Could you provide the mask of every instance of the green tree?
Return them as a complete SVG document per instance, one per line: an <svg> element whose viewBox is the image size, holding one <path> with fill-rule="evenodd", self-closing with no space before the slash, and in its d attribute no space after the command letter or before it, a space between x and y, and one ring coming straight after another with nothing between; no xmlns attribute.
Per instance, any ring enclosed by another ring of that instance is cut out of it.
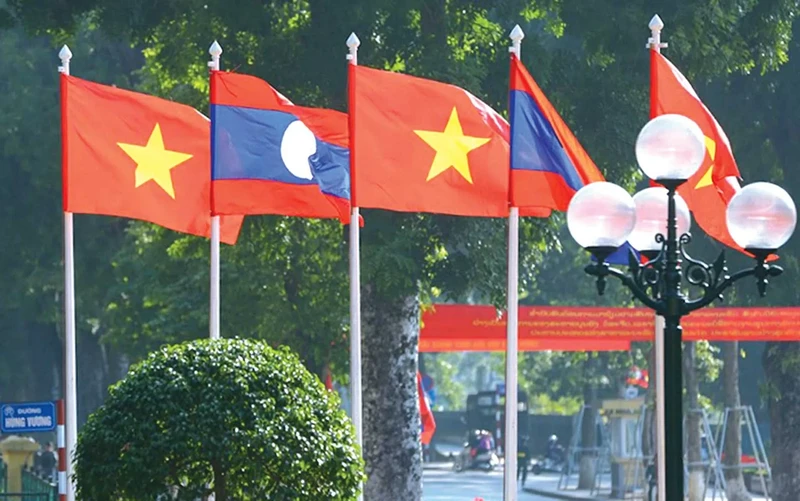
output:
<svg viewBox="0 0 800 501"><path fill-rule="evenodd" d="M96 21L107 31L148 47L140 88L200 106L207 92L205 58L186 58L190 48L203 55L213 33L226 50L222 65L230 63L249 73L263 76L291 96L295 93L306 96L302 103L343 107L345 66L333 63L344 51L338 26L351 25L362 34L380 30L384 38L371 40L371 52L362 51L362 61L373 66L395 68L398 60L408 72L459 82L479 95L491 61L501 68L499 55L504 53L505 27L489 21L483 6L449 7L434 2L404 5L352 5L349 11L320 2L284 4L231 9L221 5L190 1L174 5L175 9L159 10L150 4L120 5L105 2L83 8L94 9ZM501 296L504 282L504 266L496 251L504 245L503 221L483 221L371 212L365 216L362 280L364 303L365 454L369 476L367 497L412 499L420 497L421 466L417 449L419 428L415 378L419 299L437 282L443 289L460 290L478 284L487 296ZM154 323L201 319L205 301L199 293L191 303L177 304L169 298L170 307L165 310L150 297L167 294L145 290L140 283L125 291L124 298L133 297L135 316L144 311ZM174 251L179 263L164 272L162 283L174 282L175 270L204 257L204 252L181 254L168 234L164 243L141 239L143 247L131 246L124 251L137 260L145 253L164 261L164 250ZM320 246L345 252L339 237L322 236ZM540 241L542 223L529 224L524 233L534 242ZM199 285L194 291L202 291L203 275L181 279L181 288ZM300 239L295 232L287 237L299 241L298 251L307 252L312 238ZM129 331L123 320L109 327L139 337L143 329ZM31 18L22 17L45 27L52 21L48 16ZM490 99L499 109L505 100L503 90ZM339 301L341 325L346 322L346 300ZM253 239L253 245L273 247L274 241ZM142 268L158 270L160 264L142 260ZM533 263L539 253L527 253L522 265ZM441 16L449 13L455 18L450 29ZM449 29L458 30L458 39L447 38ZM318 79L319 71L325 71L330 78ZM232 317L228 305L222 319ZM475 34L468 34L476 26L483 27ZM505 85L495 79L498 91ZM82 15L82 7L70 15ZM152 246L163 251L146 252ZM249 279L242 288L253 287ZM412 48L415 39L423 44ZM156 236L161 231L146 229ZM256 17L264 23L251 23Z"/></svg>
<svg viewBox="0 0 800 501"><path fill-rule="evenodd" d="M63 36L74 31L86 17L117 40L145 49L144 69L135 73L135 87L202 107L207 93L205 51L213 37L224 46L223 66L264 77L300 104L319 104L344 109L346 84L343 40L352 29L362 36L361 63L458 83L499 109L505 109L507 81L506 32L519 21L527 33L522 58L609 179L627 185L637 178L631 143L647 116L647 63L643 43L646 22L653 14L641 4L610 1L509 0L498 2L455 0L352 1L346 7L323 0L225 3L195 0L124 2L89 0L57 4L41 0L11 0L12 13L34 32ZM418 434L415 386L418 304L436 288L452 294L475 290L477 297L502 305L505 279L505 226L503 222L369 212L363 233L362 274L364 301L365 455L371 475L366 492L368 498L418 499L421 470L414 440ZM796 5L792 0L693 2L669 0L659 5L669 28L670 56L689 77L717 78L724 84L730 71L772 70L786 61ZM155 231L152 239L127 239L118 259L129 269L158 274L150 282L131 272L110 303L122 303L133 296L127 315L106 316L98 294L92 318L119 341L145 339L148 347L159 344L159 330L140 328L178 319L200 324L205 317L204 270L206 246ZM317 299L301 296L292 304L282 289L263 277L282 277L286 264L241 258L240 290L265 291L261 301L285 302L287 313L268 308L253 324L276 322L321 311L307 308ZM549 221L524 221L522 243L522 286L527 291L537 282L537 267L545 253L560 248L553 228L563 221L554 217ZM330 291L345 283L343 240L333 225L329 231L310 232L295 244L296 231L284 234L296 253L312 248L334 249L319 268L337 274ZM330 323L302 325L306 336L332 341L346 326L346 296L342 295L336 310L322 310ZM179 276L183 287L195 287L178 306L162 293L144 290L141 283L170 284L168 276ZM264 302L226 302L222 322L259 311ZM97 284L114 275L103 267L116 253L106 247L84 255L97 261ZM245 233L245 242L257 249L272 248L276 231ZM51 246L46 254L51 272L58 268L57 246ZM271 268L257 281L250 281L248 272L257 265ZM302 287L330 272L302 273ZM739 129L743 138L760 129L749 122ZM168 270L163 252L146 252L152 246L169 250ZM126 330L126 318L147 312ZM285 224L281 218L263 220L266 226ZM139 255L143 256L140 268L128 265ZM563 282L548 287L570 288L573 283ZM224 273L224 292L233 285ZM773 106L790 116L789 107ZM737 145L736 131L726 127ZM318 356L302 353L306 362Z"/></svg>
<svg viewBox="0 0 800 501"><path fill-rule="evenodd" d="M347 263L341 225L327 221L266 217L246 219L238 245L221 248L223 332L237 332L245 336L287 345L298 352L309 370L318 375L329 365L340 371L347 366L346 331ZM165 343L180 342L205 333L208 327L208 241L178 234L149 224L136 223L130 226L126 246L113 257L115 285L108 290L106 311L103 317L105 339L132 356L139 357Z"/></svg>
<svg viewBox="0 0 800 501"><path fill-rule="evenodd" d="M734 408L730 415L730 420L724 437L722 437L723 443L718 446L724 455L723 464L728 468L724 469L726 488L726 495L730 501L751 501L751 497L746 487L741 469L742 443L742 413L738 408L742 406L739 388L739 359L743 351L740 350L738 341L723 343L722 350L724 363L722 373L724 393L724 407Z"/></svg>
<svg viewBox="0 0 800 501"><path fill-rule="evenodd" d="M789 61L778 71L765 74L755 71L708 83L708 105L714 110L730 137L741 172L746 182L767 181L778 183L796 200L800 199L800 183L791 173L796 167L800 131L793 117L800 104L794 90L800 82L797 71L800 66L800 45L798 41L798 25L776 25L776 29L794 28L793 37L782 44L788 48ZM769 342L764 352L763 361L766 376L764 400L769 410L771 434L770 457L773 474L773 482L770 493L776 501L789 501L800 498L800 485L796 481L800 459L800 437L797 433L797 423L793 418L800 408L800 394L796 383L800 368L800 343ZM759 306L769 305L784 306L800 304L800 295L795 285L800 267L800 240L793 238L780 252L780 263L785 269L784 275L771 281L767 298L759 298L751 282L746 281L736 289L736 304ZM734 256L735 267L752 265L747 260ZM732 437L735 446L737 437ZM730 352L729 359L735 356Z"/></svg>
<svg viewBox="0 0 800 501"><path fill-rule="evenodd" d="M580 431L582 444L595 444L597 439L595 422L602 398L618 398L625 378L633 365L646 366L643 348L650 348L643 343L631 346L631 352L593 352L529 353L522 356L521 377L533 391L537 390L551 399L576 400L586 407ZM575 305L605 305L609 306L632 305L632 299L629 291L618 284L611 284L604 296L598 296L593 280L582 271L590 257L562 230L562 239L565 252L558 254L553 253L540 265L536 286L522 301L528 304ZM580 456L579 487L590 489L595 478L596 452L588 451Z"/></svg>
<svg viewBox="0 0 800 501"><path fill-rule="evenodd" d="M420 354L420 371L430 376L433 380L436 399L432 404L433 409L450 411L455 410L461 410L465 409L467 392L464 383L457 380L460 363L464 358L462 353L431 353L427 354Z"/></svg>
<svg viewBox="0 0 800 501"><path fill-rule="evenodd" d="M0 364L0 389L4 398L16 400L56 399L62 386L60 374L63 295L62 230L59 146L58 64L56 43L44 36L30 37L18 25L2 32L0 48L5 55L0 61L0 111L5 116L0 133L0 194L10 203L0 216L0 230L5 236L0 251L0 273L4 277L0 292L0 350L3 360ZM75 250L78 297L78 353L82 382L80 389L81 412L100 403L108 385L118 379L119 353L102 346L96 333L106 291L113 283L110 273L111 258L123 242L125 223L118 219L77 216L75 220ZM131 71L141 66L143 59L123 44L112 42L96 32L81 30L74 37L76 58L85 58L91 52L96 57L80 66L86 76L125 86Z"/></svg>
<svg viewBox="0 0 800 501"><path fill-rule="evenodd" d="M339 399L303 367L296 355L286 348L273 349L262 342L250 340L205 340L164 347L133 368L125 379L111 388L107 402L90 417L80 434L76 458L76 475L79 497L92 500L153 499L169 492L172 499L193 500L213 493L218 501L239 500L355 499L364 473L351 422L339 407Z"/></svg>

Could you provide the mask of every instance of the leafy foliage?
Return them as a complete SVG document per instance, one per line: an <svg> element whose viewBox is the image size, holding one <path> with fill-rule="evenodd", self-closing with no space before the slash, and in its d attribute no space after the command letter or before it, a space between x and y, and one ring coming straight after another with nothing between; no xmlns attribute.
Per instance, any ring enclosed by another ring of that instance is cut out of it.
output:
<svg viewBox="0 0 800 501"><path fill-rule="evenodd" d="M250 338L265 338L272 343L286 344L298 352L309 369L318 374L330 363L335 368L346 367L345 329L347 297L346 269L347 265L341 226L333 222L272 217L247 218L237 246L225 247L221 251L223 318L224 332L233 331ZM108 291L105 319L107 340L135 356L140 356L162 344L184 341L206 329L208 324L208 246L205 240L175 234L152 225L140 223L131 226L126 247L114 257L115 286Z"/></svg>
<svg viewBox="0 0 800 501"><path fill-rule="evenodd" d="M141 90L204 108L207 102L206 48L215 37L224 45L223 67L264 77L299 104L346 108L345 38L353 30L361 37L360 63L458 83L500 110L506 109L508 29L519 22L526 33L522 59L609 180L631 187L641 178L634 164L632 142L647 117L646 23L653 13L647 4L615 1L569 2L558 0L355 0L343 5L319 0L226 3L192 0L123 2L87 0L54 3L49 0L0 0L0 27L17 23L43 38L26 38L19 26L2 33L3 58L0 62L0 108L5 119L0 130L0 191L12 205L0 218L0 232L9 239L0 251L4 288L0 290L0 350L5 358L20 357L37 325L53 330L60 323L61 257L58 200L58 142L53 41L71 43L74 74ZM791 31L798 8L795 0L720 0L715 2L668 0L659 3L670 57L689 78L729 135L746 181L781 180L795 196L800 188L791 172L798 154L797 41ZM249 219L238 246L223 249L223 329L292 345L312 371L329 364L339 380L347 371L346 240L337 223L266 217ZM79 336L82 340L102 338L135 359L165 342L177 342L204 331L207 315L207 246L202 239L179 236L143 223L77 216L76 240ZM367 224L362 233L362 280L388 299L419 295L425 301L457 299L504 305L506 222L364 211ZM521 286L527 304L598 304L589 280L580 270L586 260L565 237L561 216L522 221ZM522 363L531 391L575 396L586 378L609 388L616 375L582 373L582 363L614 371L628 365L624 357L601 358L528 353ZM788 273L772 284L767 304L797 304L797 239L780 254ZM714 257L719 246L707 239L696 238L692 250L700 257ZM0 371L0 384L14 389L32 378ZM797 368L788 352L773 346L775 364ZM627 296L617 287L610 290L605 304L630 304ZM750 283L737 288L736 305L753 301ZM734 256L731 268L746 262Z"/></svg>
<svg viewBox="0 0 800 501"><path fill-rule="evenodd" d="M58 346L63 317L62 219L60 201L60 153L58 133L59 110L58 99L57 47L45 37L30 38L17 26L2 32L0 48L5 55L0 61L0 111L4 117L0 133L0 196L10 202L0 214L0 229L6 236L0 250L0 274L4 279L0 292L0 353L18 362L18 369L12 369L11 364L0 364L0 385L6 398L25 398L26 392L38 392L28 398L51 398L53 369L38 370L42 364L56 363L61 358ZM77 301L79 339L95 342L99 306L111 282L110 267L111 258L120 247L126 222L113 218L75 217L75 251L78 294ZM86 59L89 52L96 56L80 66L88 77L124 85L132 69L141 65L141 58L131 57L131 49L110 41L98 33L82 31L76 35L75 57Z"/></svg>
<svg viewBox="0 0 800 501"><path fill-rule="evenodd" d="M431 406L437 410L461 410L465 408L467 391L464 382L457 380L463 366L464 356L460 353L432 353L428 354L420 354L420 369L425 371L433 380L436 399ZM423 356L425 365L423 369L422 363Z"/></svg>
<svg viewBox="0 0 800 501"><path fill-rule="evenodd" d="M339 407L338 398L309 373L287 348L275 349L253 340L203 340L162 348L132 369L127 378L112 387L107 402L88 420L79 437L76 472L79 497L98 501L124 499L153 499L167 492L167 486L177 486L177 500L193 500L214 491L218 500L354 499L363 476L363 466L349 419Z"/></svg>
<svg viewBox="0 0 800 501"><path fill-rule="evenodd" d="M360 57L362 63L459 83L500 110L505 109L507 29L519 21L528 35L522 54L535 76L610 179L629 185L637 178L630 141L645 118L647 59L640 43L644 21L652 14L635 5L622 6L607 0L586 5L554 0L496 2L409 0L398 2L351 1L346 9L320 1L250 2L233 9L223 3L183 0L166 5L152 1L129 3L88 0L53 6L40 0L10 0L6 9L30 29L66 41L81 32L102 33L143 48L144 64L118 49L100 34L79 38L73 67L79 75L122 84L203 108L207 101L206 50L211 39L218 38L224 47L223 66L264 77L299 103L345 108L344 38L351 28L364 39ZM307 346L294 345L314 368L332 362L336 374L346 373L346 358L328 349L346 330L346 301L329 302L331 295L340 296L347 278L343 239L336 224L268 218L257 218L241 237L249 252L229 248L223 256L225 286L223 320L235 332L254 332L253 324L282 325L288 319L327 319L298 327L310 341L303 345L325 347L318 353L307 354ZM476 299L503 304L504 280L504 222L370 212L363 233L363 280L400 297L421 291L424 297L443 290L447 297L469 293ZM141 223L132 223L133 236L125 238L119 255L102 259L113 263L115 274L103 270L97 280L115 278L110 297L96 297L98 309L89 315L100 323L100 332L136 356L163 342L176 341L187 332L200 332L206 317L205 249L200 240L152 229ZM691 78L759 68L772 69L784 62L794 10L789 0L750 1L746 2L690 3L671 1L663 4L661 14L669 22L672 57ZM561 235L553 230L564 222L557 218L523 221L522 289L536 289L537 265L553 259ZM277 256L306 251L321 250L311 276L302 263L291 263L299 290L317 290L311 283L330 283L330 295L307 297L292 296L277 278L286 271L287 261ZM105 68L105 74L86 73L87 48L93 49L92 63L113 59L125 62L123 68ZM58 283L57 260L53 260L47 284ZM546 280L539 289L553 292L564 282ZM160 318L175 326L174 336L159 328ZM612 15L613 23L596 23L600 13ZM708 50L722 51L725 57L708 58ZM319 311L306 312L309 305L330 305ZM269 269L253 275L256 261ZM722 44L708 43L709 32Z"/></svg>

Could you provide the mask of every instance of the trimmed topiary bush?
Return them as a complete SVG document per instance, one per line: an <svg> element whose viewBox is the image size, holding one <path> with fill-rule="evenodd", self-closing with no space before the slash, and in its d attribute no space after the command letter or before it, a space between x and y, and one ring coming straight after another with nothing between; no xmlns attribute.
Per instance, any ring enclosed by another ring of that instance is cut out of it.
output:
<svg viewBox="0 0 800 501"><path fill-rule="evenodd" d="M85 501L102 501L171 499L193 501L214 492L216 501L285 500L355 500L364 469L355 441L354 428L340 407L337 394L327 391L288 348L274 349L261 342L251 340L223 339L196 341L163 348L133 368L126 378L112 387L105 404L92 415L80 433L76 455L76 478L79 498Z"/></svg>

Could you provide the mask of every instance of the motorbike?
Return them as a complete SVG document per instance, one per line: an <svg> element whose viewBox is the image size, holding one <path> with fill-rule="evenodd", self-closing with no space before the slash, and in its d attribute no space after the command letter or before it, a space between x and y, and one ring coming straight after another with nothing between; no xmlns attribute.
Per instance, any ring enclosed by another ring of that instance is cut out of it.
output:
<svg viewBox="0 0 800 501"><path fill-rule="evenodd" d="M556 457L545 456L534 461L531 467L531 471L535 476L545 472L554 472L559 473L563 472L566 468L565 456L563 454Z"/></svg>
<svg viewBox="0 0 800 501"><path fill-rule="evenodd" d="M498 456L493 451L482 451L478 452L477 449L466 447L457 456L453 464L453 470L460 473L466 470L473 469L486 471L487 473L493 471L500 463Z"/></svg>

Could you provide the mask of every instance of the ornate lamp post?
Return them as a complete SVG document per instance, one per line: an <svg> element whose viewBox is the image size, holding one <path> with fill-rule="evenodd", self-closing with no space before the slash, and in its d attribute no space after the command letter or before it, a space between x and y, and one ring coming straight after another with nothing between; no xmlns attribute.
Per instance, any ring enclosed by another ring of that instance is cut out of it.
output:
<svg viewBox="0 0 800 501"><path fill-rule="evenodd" d="M636 158L643 172L664 187L644 189L632 198L622 187L609 183L592 183L583 188L574 196L567 213L568 227L573 238L597 259L584 270L595 277L598 293L604 294L607 276L615 277L628 287L636 298L665 319L664 333L656 342L662 354L664 371L659 420L663 433L659 461L664 466L659 481L664 497L659 500L676 501L684 499L682 403L681 317L710 304L737 280L753 275L760 294L765 296L768 278L779 275L783 269L767 262L767 258L786 242L794 231L797 217L794 202L782 188L768 183L755 183L745 186L730 201L726 215L728 229L734 241L755 256L755 266L728 275L723 251L712 265L691 258L684 247L691 242L689 208L675 191L701 167L705 156L704 134L695 123L682 115L662 115L645 124L636 141ZM626 241L648 258L648 262L642 265L632 253L627 272L612 267L604 260ZM681 291L684 280L701 291L699 298L691 299Z"/></svg>

